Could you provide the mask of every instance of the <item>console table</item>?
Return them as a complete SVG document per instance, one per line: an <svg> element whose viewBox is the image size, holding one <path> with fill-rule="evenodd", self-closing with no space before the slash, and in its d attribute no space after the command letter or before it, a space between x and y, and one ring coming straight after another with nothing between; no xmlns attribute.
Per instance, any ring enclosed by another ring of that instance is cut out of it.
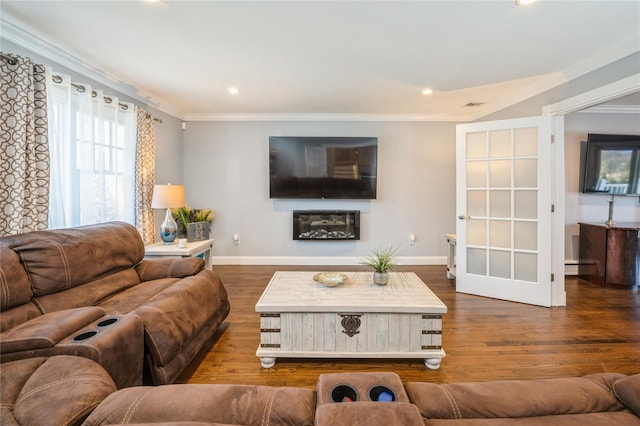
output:
<svg viewBox="0 0 640 426"><path fill-rule="evenodd" d="M619 286L631 288L640 285L640 242L638 235L640 228L640 223L619 223L612 226L595 223L579 223L580 227L579 248L579 266L578 273L579 277L586 280L604 287Z"/></svg>
<svg viewBox="0 0 640 426"><path fill-rule="evenodd" d="M212 248L214 241L213 239L207 239L207 240L188 242L184 248L179 248L177 242L172 244L157 243L145 247L145 259L173 258L196 257L201 257L205 262L205 269L211 269Z"/></svg>

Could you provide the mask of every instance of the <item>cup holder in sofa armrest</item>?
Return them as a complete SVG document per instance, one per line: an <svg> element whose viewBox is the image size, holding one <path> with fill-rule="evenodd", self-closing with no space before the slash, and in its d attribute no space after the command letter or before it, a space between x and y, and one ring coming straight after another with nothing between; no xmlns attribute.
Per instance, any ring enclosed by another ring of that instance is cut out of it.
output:
<svg viewBox="0 0 640 426"><path fill-rule="evenodd" d="M397 400L395 392L389 388L381 385L377 385L370 388L368 394L370 400L376 402L392 402Z"/></svg>
<svg viewBox="0 0 640 426"><path fill-rule="evenodd" d="M71 339L73 343L74 342L82 342L98 334L100 332L96 330L89 330L91 331L87 331L75 336Z"/></svg>
<svg viewBox="0 0 640 426"><path fill-rule="evenodd" d="M338 384L331 390L330 397L331 402L353 402L358 401L359 398L358 393L355 388L345 384Z"/></svg>
<svg viewBox="0 0 640 426"><path fill-rule="evenodd" d="M101 321L96 324L97 327L106 327L111 325L114 324L119 321L119 318L115 317L111 317Z"/></svg>

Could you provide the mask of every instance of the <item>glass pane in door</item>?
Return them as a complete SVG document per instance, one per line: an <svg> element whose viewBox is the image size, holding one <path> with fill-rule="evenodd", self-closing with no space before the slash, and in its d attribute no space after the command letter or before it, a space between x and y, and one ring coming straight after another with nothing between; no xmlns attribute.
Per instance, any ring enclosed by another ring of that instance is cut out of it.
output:
<svg viewBox="0 0 640 426"><path fill-rule="evenodd" d="M511 279L511 254L509 251L505 251L491 250L489 264L490 262L490 271L489 275L495 277Z"/></svg>
<svg viewBox="0 0 640 426"><path fill-rule="evenodd" d="M467 187L474 188L481 188L486 187L486 182L487 168L486 161L472 161L467 163L466 167L467 169Z"/></svg>
<svg viewBox="0 0 640 426"><path fill-rule="evenodd" d="M537 156L537 143L538 131L536 127L526 127L522 128L516 128L514 131L514 156L518 157L527 156Z"/></svg>
<svg viewBox="0 0 640 426"><path fill-rule="evenodd" d="M530 188L537 188L537 159L516 159L514 164L515 180L515 186L519 188L529 187Z"/></svg>
<svg viewBox="0 0 640 426"><path fill-rule="evenodd" d="M511 160L492 160L489 164L489 175L490 187L507 187L505 188L511 187Z"/></svg>
<svg viewBox="0 0 640 426"><path fill-rule="evenodd" d="M511 218L511 190L491 190L490 193L489 204L490 202L490 217L495 218Z"/></svg>
<svg viewBox="0 0 640 426"><path fill-rule="evenodd" d="M468 133L466 136L466 159L481 159L486 158L486 132L476 132L474 133Z"/></svg>
<svg viewBox="0 0 640 426"><path fill-rule="evenodd" d="M511 129L502 129L489 132L489 158L502 158L507 157L507 158L512 156L511 141Z"/></svg>
<svg viewBox="0 0 640 426"><path fill-rule="evenodd" d="M492 247L507 248L511 248L511 221L503 221L491 220L490 223L490 238L489 245Z"/></svg>
<svg viewBox="0 0 640 426"><path fill-rule="evenodd" d="M514 243L515 249L524 250L529 250L533 251L537 250L537 222L514 221Z"/></svg>
<svg viewBox="0 0 640 426"><path fill-rule="evenodd" d="M514 217L520 219L537 219L537 191L533 190L516 190L514 193Z"/></svg>
<svg viewBox="0 0 640 426"><path fill-rule="evenodd" d="M468 219L467 232L467 244L477 246L485 246L487 239L486 224L486 220Z"/></svg>
<svg viewBox="0 0 640 426"><path fill-rule="evenodd" d="M470 274L482 275L486 275L487 266L486 257L486 249L467 248L467 272Z"/></svg>
<svg viewBox="0 0 640 426"><path fill-rule="evenodd" d="M514 279L531 282L537 282L537 254L531 253L523 253L516 252L514 255Z"/></svg>
<svg viewBox="0 0 640 426"><path fill-rule="evenodd" d="M467 193L467 214L471 217L486 217L487 213L487 209L486 190L468 190Z"/></svg>

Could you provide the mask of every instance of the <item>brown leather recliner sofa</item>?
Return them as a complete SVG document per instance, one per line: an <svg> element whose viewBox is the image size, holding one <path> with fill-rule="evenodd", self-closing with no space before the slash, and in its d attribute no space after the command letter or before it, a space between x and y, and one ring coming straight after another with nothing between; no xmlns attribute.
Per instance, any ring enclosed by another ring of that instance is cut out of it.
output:
<svg viewBox="0 0 640 426"><path fill-rule="evenodd" d="M612 373L600 373L582 377L533 380L500 381L460 384L436 384L423 382L403 383L395 373L344 373L324 374L319 377L317 389L229 384L189 384L131 387L118 390L110 377L102 367L89 359L72 356L56 356L49 358L33 358L0 364L0 425L79 425L88 426L130 424L180 425L319 426L546 425L606 425L627 426L640 425L640 374L629 376ZM391 402L380 402L383 391ZM343 402L346 395L355 402Z"/></svg>
<svg viewBox="0 0 640 426"><path fill-rule="evenodd" d="M148 382L159 384L172 383L191 361L228 315L230 306L226 291L217 274L204 268L204 260L196 258L144 260L144 246L138 231L130 225L120 221L66 229L38 231L0 238L0 361L4 362L28 358L58 355L76 355L92 359L104 367L119 388L141 384L144 370Z"/></svg>

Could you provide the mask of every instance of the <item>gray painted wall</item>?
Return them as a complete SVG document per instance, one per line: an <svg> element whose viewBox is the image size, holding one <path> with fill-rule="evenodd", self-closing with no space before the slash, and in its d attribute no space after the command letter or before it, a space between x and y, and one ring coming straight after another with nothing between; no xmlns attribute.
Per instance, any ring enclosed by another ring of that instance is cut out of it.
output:
<svg viewBox="0 0 640 426"><path fill-rule="evenodd" d="M259 257L361 257L377 246L390 244L401 247L402 256L424 258L417 261L442 263L446 252L445 233L455 233L455 123L353 122L189 122L184 134L183 150L184 178L188 203L193 207L207 207L216 210L212 233L215 240L214 255L221 261L234 262L220 256ZM269 200L268 139L271 135L298 136L375 136L379 138L378 157L378 199L369 201L315 200ZM361 211L361 238L359 242L296 241L292 239L292 211L296 209L356 209ZM235 245L232 238L235 233L240 234L240 245ZM409 245L408 240L411 233L416 235L415 244Z"/></svg>

